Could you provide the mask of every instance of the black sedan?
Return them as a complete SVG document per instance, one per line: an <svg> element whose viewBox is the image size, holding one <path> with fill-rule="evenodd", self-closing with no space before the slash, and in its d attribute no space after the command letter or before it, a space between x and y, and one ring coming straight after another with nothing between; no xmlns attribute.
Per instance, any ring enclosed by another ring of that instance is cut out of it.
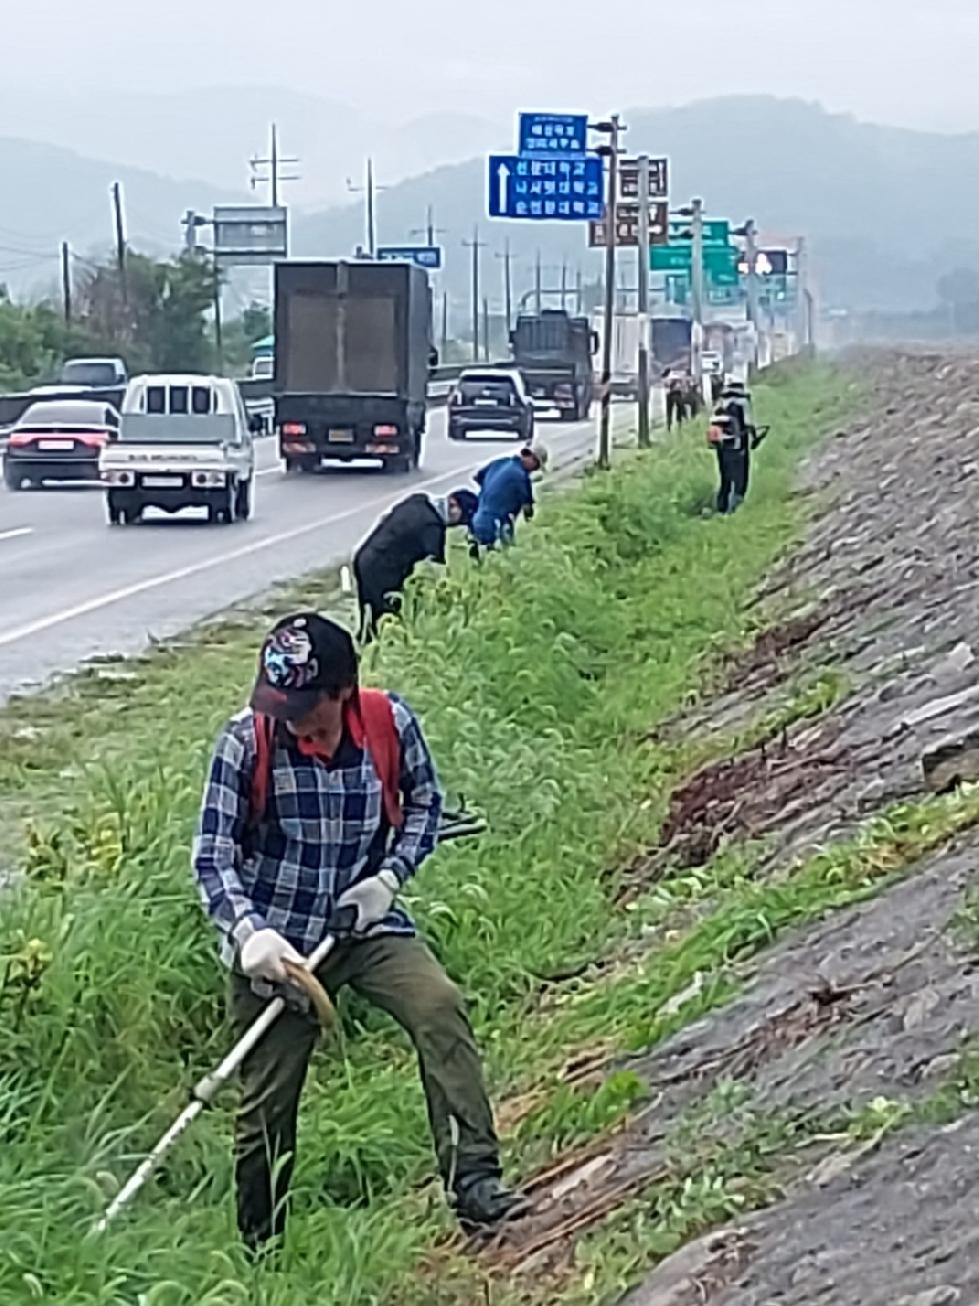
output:
<svg viewBox="0 0 979 1306"><path fill-rule="evenodd" d="M449 398L448 409L448 436L454 440L464 439L470 432L487 432L509 434L529 443L533 435L534 425L533 405L518 371L506 369L474 369L462 372Z"/></svg>
<svg viewBox="0 0 979 1306"><path fill-rule="evenodd" d="M117 437L120 417L112 406L100 401L62 399L36 402L29 407L9 431L4 458L4 481L11 490L20 490L28 483L39 485L46 481L99 481L99 457L106 442Z"/></svg>

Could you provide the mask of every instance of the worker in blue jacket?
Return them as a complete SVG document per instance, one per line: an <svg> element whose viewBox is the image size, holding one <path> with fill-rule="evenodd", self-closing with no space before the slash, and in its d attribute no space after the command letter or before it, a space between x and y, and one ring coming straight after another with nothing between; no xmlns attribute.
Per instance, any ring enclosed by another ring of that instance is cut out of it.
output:
<svg viewBox="0 0 979 1306"><path fill-rule="evenodd" d="M480 488L479 503L471 524L471 536L476 545L492 547L502 540L511 539L516 519L521 513L529 519L534 512L533 474L546 468L549 452L542 446L536 445L522 449L518 455L502 457L493 461L476 473L475 479Z"/></svg>

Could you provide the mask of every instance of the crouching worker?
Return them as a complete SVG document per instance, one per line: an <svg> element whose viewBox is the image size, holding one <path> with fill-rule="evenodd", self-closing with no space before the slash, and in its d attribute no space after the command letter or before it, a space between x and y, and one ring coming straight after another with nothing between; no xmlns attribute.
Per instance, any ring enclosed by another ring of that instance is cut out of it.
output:
<svg viewBox="0 0 979 1306"><path fill-rule="evenodd" d="M477 509L471 524L471 537L474 545L491 548L500 542L513 543L516 519L521 515L530 520L535 507L532 475L547 468L548 452L545 447L536 444L522 450L518 455L501 457L491 462L477 472L475 478L480 490Z"/></svg>
<svg viewBox="0 0 979 1306"><path fill-rule="evenodd" d="M298 1104L317 1035L317 1022L288 980L286 966L310 954L328 933L344 933L316 976L331 996L347 984L402 1025L417 1051L439 1170L461 1223L488 1226L518 1212L524 1202L502 1184L499 1149L479 1055L462 995L416 933L397 896L435 846L443 797L418 719L401 699L387 693L359 689L357 656L349 632L315 613L301 613L281 621L264 641L250 707L231 719L217 739L193 853L195 875L205 909L220 933L223 958L231 969L230 1008L236 1034L242 1034L276 992L289 997L289 1006L242 1064L243 1092L234 1130L238 1225L247 1247L255 1250L284 1233L287 1193L295 1159Z"/></svg>
<svg viewBox="0 0 979 1306"><path fill-rule="evenodd" d="M440 500L423 493L412 494L394 506L380 521L359 547L354 555L353 564L361 615L361 636L367 640L374 634L381 616L393 610L390 596L399 594L418 563L428 559L444 565L447 528L470 525L478 503L477 494L462 488Z"/></svg>

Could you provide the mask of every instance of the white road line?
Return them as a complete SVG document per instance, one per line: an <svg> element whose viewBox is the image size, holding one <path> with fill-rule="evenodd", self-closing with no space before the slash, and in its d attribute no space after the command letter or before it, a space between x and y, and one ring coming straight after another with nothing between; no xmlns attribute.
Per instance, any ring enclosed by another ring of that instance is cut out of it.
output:
<svg viewBox="0 0 979 1306"><path fill-rule="evenodd" d="M4 531L0 531L0 541L22 537L33 533L33 528L28 526L23 527L13 528Z"/></svg>

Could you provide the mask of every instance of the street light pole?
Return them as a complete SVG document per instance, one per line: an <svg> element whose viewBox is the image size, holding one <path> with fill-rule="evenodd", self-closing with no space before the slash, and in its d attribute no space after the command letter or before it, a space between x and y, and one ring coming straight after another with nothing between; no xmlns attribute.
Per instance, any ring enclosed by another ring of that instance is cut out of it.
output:
<svg viewBox="0 0 979 1306"><path fill-rule="evenodd" d="M698 394L703 394L703 361L702 357L704 320L704 234L703 200L695 197L691 204L691 230L692 234L691 253L691 287L693 322L691 337L691 369L693 382Z"/></svg>
<svg viewBox="0 0 979 1306"><path fill-rule="evenodd" d="M800 352L811 346L808 300L808 250L806 238L799 236L797 244L796 257L797 330L798 342Z"/></svg>
<svg viewBox="0 0 979 1306"><path fill-rule="evenodd" d="M650 399L648 339L649 333L649 239L650 235L649 192L650 164L649 155L643 154L638 157L638 255L637 282L638 292L637 317L639 334L637 368L638 412L638 444L640 448L650 448L649 403Z"/></svg>
<svg viewBox="0 0 979 1306"><path fill-rule="evenodd" d="M757 366L760 340L759 335L759 316L757 274L757 260L758 256L757 239L757 228L753 219L748 219L744 226L744 235L746 243L747 283L747 317L754 329L754 356L751 361L753 367Z"/></svg>
<svg viewBox="0 0 979 1306"><path fill-rule="evenodd" d="M611 380L616 284L616 249L618 229L617 215L618 205L618 172L620 137L623 128L617 113L607 121L597 125L594 129L608 136L608 144L600 148L599 153L608 158L608 192L604 222L606 232L604 326L600 403L601 407L597 463L602 470L610 468Z"/></svg>

